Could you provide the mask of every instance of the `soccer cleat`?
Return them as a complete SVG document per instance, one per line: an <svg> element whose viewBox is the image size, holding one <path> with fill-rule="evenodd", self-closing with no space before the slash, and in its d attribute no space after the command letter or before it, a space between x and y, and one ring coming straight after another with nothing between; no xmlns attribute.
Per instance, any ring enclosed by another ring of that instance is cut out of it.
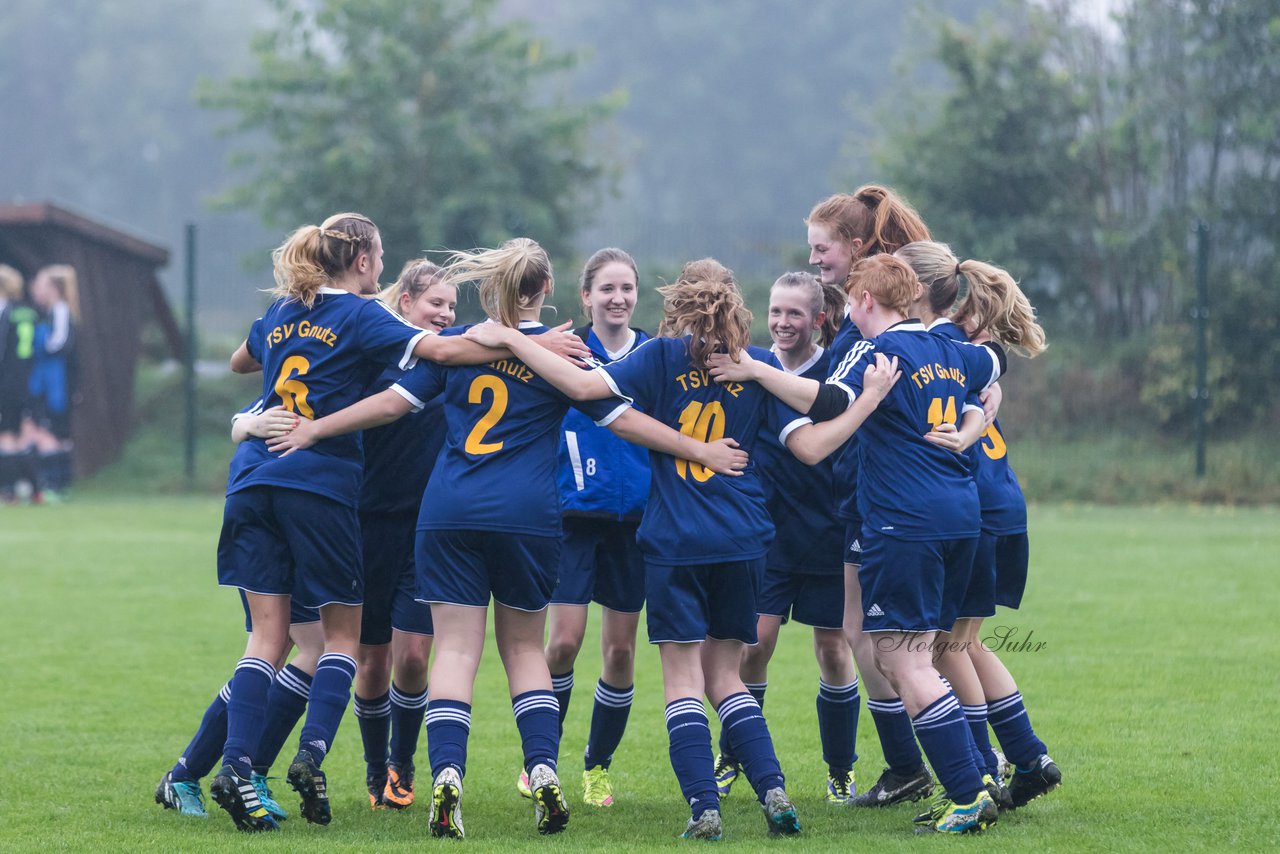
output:
<svg viewBox="0 0 1280 854"><path fill-rule="evenodd" d="M430 823L432 836L440 838L464 839L464 833L460 804L462 793L462 781L458 770L450 766L443 769L436 777L433 783L432 798L432 813Z"/></svg>
<svg viewBox="0 0 1280 854"><path fill-rule="evenodd" d="M300 812L309 822L327 826L331 820L331 812L327 791L326 776L317 764L309 751L302 749L298 753L288 769L287 781L301 797Z"/></svg>
<svg viewBox="0 0 1280 854"><path fill-rule="evenodd" d="M1012 808L1012 802L1008 787L988 774L981 777L986 790L996 804L1000 812L1004 812Z"/></svg>
<svg viewBox="0 0 1280 854"><path fill-rule="evenodd" d="M392 763L388 763L388 773L383 794L383 800L385 805L393 809L404 809L412 805L414 801L414 766L412 762L402 766Z"/></svg>
<svg viewBox="0 0 1280 854"><path fill-rule="evenodd" d="M603 807L613 806L613 799L611 781L607 769L602 766L596 766L583 772L584 803L592 806Z"/></svg>
<svg viewBox="0 0 1280 854"><path fill-rule="evenodd" d="M569 811L562 792L560 782L554 770L544 764L537 764L530 770L529 781L535 808L535 821L538 832L543 835L558 833L565 829L569 820Z"/></svg>
<svg viewBox="0 0 1280 854"><path fill-rule="evenodd" d="M1062 777L1060 770L1047 754L1041 754L1030 768L1016 767L1009 781L1008 788L1011 800L1012 808L1022 807L1034 799L1054 789L1060 784Z"/></svg>
<svg viewBox="0 0 1280 854"><path fill-rule="evenodd" d="M529 781L529 774L525 771L521 769L516 782L516 788L521 797L532 799L532 792Z"/></svg>
<svg viewBox="0 0 1280 854"><path fill-rule="evenodd" d="M721 841L723 834L721 816L719 810L705 810L696 818L691 818L685 830L680 837L684 839L697 839L711 841Z"/></svg>
<svg viewBox="0 0 1280 854"><path fill-rule="evenodd" d="M728 797L731 791L733 784L741 772L740 766L736 760L721 753L716 756L713 775L717 790L721 799Z"/></svg>
<svg viewBox="0 0 1280 854"><path fill-rule="evenodd" d="M278 821L287 820L287 813L274 798L268 784L266 776L252 771L250 780L263 807Z"/></svg>
<svg viewBox="0 0 1280 854"><path fill-rule="evenodd" d="M278 823L259 801L257 793L251 780L240 777L230 765L224 765L211 784L210 793L213 800L230 815L237 829L247 832L265 831L278 829Z"/></svg>
<svg viewBox="0 0 1280 854"><path fill-rule="evenodd" d="M176 810L180 815L205 818L207 814L199 782L195 781L176 781L172 779L172 772L167 772L157 786L155 792L155 801L166 809Z"/></svg>
<svg viewBox="0 0 1280 854"><path fill-rule="evenodd" d="M770 835L795 835L800 833L800 825L794 806L789 799L784 789L776 787L766 792L762 806L767 822L768 831Z"/></svg>
<svg viewBox="0 0 1280 854"><path fill-rule="evenodd" d="M929 796L933 790L934 781L928 769L922 764L919 770L910 775L900 775L887 768L883 770L877 782L864 793L853 798L852 805L863 807L881 807L909 801L916 801Z"/></svg>
<svg viewBox="0 0 1280 854"><path fill-rule="evenodd" d="M826 801L831 804L842 806L848 805L852 802L856 792L856 787L853 773L850 769L834 772L829 771L827 786Z"/></svg>
<svg viewBox="0 0 1280 854"><path fill-rule="evenodd" d="M930 811L915 817L913 821L917 833L974 833L984 830L997 822L999 813L996 803L984 788L971 804L957 804L941 793L935 799Z"/></svg>
<svg viewBox="0 0 1280 854"><path fill-rule="evenodd" d="M366 773L366 786L371 806L371 810L376 811L383 809L387 806L385 799L385 791L388 777L384 774Z"/></svg>

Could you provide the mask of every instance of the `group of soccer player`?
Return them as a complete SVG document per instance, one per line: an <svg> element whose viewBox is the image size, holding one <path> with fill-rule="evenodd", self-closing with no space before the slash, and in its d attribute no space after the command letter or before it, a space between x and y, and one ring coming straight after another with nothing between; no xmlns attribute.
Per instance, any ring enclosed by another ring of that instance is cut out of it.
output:
<svg viewBox="0 0 1280 854"><path fill-rule="evenodd" d="M630 326L639 293L639 269L626 251L605 248L588 259L579 282L586 327L549 329L538 320L554 284L551 260L536 242L518 237L495 249L452 253L445 266L414 261L378 300L382 238L366 216L342 213L296 231L274 254L277 297L231 360L235 371L263 371L263 397L232 420L235 441L218 555L219 582L242 591L249 644L180 759L157 786L156 802L187 815L205 815L200 780L216 770L209 793L243 831L272 830L286 817L267 785L267 773L303 715L299 747L286 772L308 822L331 821L324 762L354 686L371 808L403 809L414 803L417 737L425 722L431 783L428 825L435 836L463 839L462 805L474 684L492 600L494 633L525 758L516 786L531 801L538 832L562 832L570 816L557 762L590 602L600 604L602 662L584 755L583 802L604 809L615 802L609 769L630 715L639 613L660 653L672 769L690 811L684 838L721 839L720 801L745 776L774 836L801 832L762 708L779 627L790 619L812 626L819 674L817 713L830 804L880 807L940 794L914 822L919 832L975 832L1055 787L1062 777L1032 728L1013 677L976 638L997 604L1018 608L1027 576L1026 508L995 419L1008 349L1033 357L1046 346L1030 305L1006 271L977 261L959 262L891 189L869 186L819 202L807 219L812 273L785 273L769 291L770 350L750 346L751 316L730 270L712 258L687 263L674 283L659 288L664 314L655 338ZM861 679L888 767L861 795L853 778ZM488 322L453 327L459 285L475 283ZM719 756L714 756L705 696L720 718ZM1011 765L991 747L989 723Z"/></svg>

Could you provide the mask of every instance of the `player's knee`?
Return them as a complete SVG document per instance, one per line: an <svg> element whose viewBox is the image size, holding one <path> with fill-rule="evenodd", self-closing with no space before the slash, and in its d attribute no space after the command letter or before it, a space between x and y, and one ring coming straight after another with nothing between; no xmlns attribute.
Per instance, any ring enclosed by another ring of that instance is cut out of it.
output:
<svg viewBox="0 0 1280 854"><path fill-rule="evenodd" d="M606 674L617 676L630 676L634 669L635 651L634 647L626 644L606 644L603 649L603 667Z"/></svg>
<svg viewBox="0 0 1280 854"><path fill-rule="evenodd" d="M555 636L550 639L546 647L545 654L548 665L552 672L562 673L572 668L581 647L581 640L562 636Z"/></svg>

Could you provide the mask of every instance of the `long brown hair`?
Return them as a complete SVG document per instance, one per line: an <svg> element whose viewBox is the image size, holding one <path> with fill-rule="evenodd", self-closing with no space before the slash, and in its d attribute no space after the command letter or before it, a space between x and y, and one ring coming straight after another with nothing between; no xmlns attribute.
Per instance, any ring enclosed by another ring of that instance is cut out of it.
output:
<svg viewBox="0 0 1280 854"><path fill-rule="evenodd" d="M467 282L477 282L481 305L487 316L509 327L519 328L519 312L543 294L545 288L554 283L551 261L545 250L533 240L526 238L515 238L505 242L497 248L452 253L445 269L445 282L455 285Z"/></svg>
<svg viewBox="0 0 1280 854"><path fill-rule="evenodd" d="M928 229L915 209L891 189L869 183L851 193L834 194L815 205L806 219L806 224L821 224L834 232L841 241L852 246L855 240L863 241L855 253L855 258L895 251L906 243L931 239Z"/></svg>
<svg viewBox="0 0 1280 854"><path fill-rule="evenodd" d="M376 225L366 216L356 213L339 213L329 217L320 225L305 225L296 230L272 254L276 286L272 292L277 298L294 299L311 309L319 289L328 285L348 270L361 253L369 252L378 233Z"/></svg>
<svg viewBox="0 0 1280 854"><path fill-rule="evenodd" d="M658 334L665 337L691 336L688 345L690 359L695 368L705 368L707 356L714 352L727 352L736 359L737 353L749 344L752 313L746 308L731 271L714 259L706 258L686 263L675 283L657 288L664 299L664 314Z"/></svg>

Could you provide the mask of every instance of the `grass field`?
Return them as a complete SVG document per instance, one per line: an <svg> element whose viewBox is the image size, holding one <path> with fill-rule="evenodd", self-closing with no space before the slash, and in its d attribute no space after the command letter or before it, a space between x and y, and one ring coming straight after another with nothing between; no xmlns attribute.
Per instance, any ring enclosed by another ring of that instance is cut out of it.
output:
<svg viewBox="0 0 1280 854"><path fill-rule="evenodd" d="M1280 848L1280 824L1271 811L1280 793L1280 756L1276 556L1280 551L1280 510L1175 506L1141 509L1062 506L1032 508L1032 583L1023 610L994 618L1043 648L1004 656L1026 695L1033 719L1066 777L1062 789L1005 819L982 838L918 839L909 831L910 807L875 812L830 808L821 799L824 781L815 723L816 670L805 628L785 627L771 672L766 712L805 832L799 840L769 841L753 799L739 791L725 803L726 847L751 849L913 851L951 846L970 851L1131 850L1259 850ZM327 850L419 850L436 843L426 835L425 810L371 814L365 798L356 724L350 713L327 764L336 820L329 828L312 827L294 816L277 836L246 838L216 808L208 821L183 819L152 804L153 785L173 761L243 648L238 599L214 585L213 560L221 501L206 498L83 497L59 507L0 509L0 559L7 590L0 604L4 685L0 713L0 850L293 850L312 844ZM477 689L464 815L470 848L583 850L671 848L687 816L668 763L657 655L647 646L641 652L630 728L615 759L616 807L591 812L574 799L570 830L559 838L537 839L529 806L513 792L519 745L496 652L488 650ZM599 655L590 642L577 668L579 686L567 723L561 766L571 797L580 798L578 775ZM858 781L869 786L881 768L878 743L865 710L859 735ZM282 802L293 812L297 801L281 782Z"/></svg>

